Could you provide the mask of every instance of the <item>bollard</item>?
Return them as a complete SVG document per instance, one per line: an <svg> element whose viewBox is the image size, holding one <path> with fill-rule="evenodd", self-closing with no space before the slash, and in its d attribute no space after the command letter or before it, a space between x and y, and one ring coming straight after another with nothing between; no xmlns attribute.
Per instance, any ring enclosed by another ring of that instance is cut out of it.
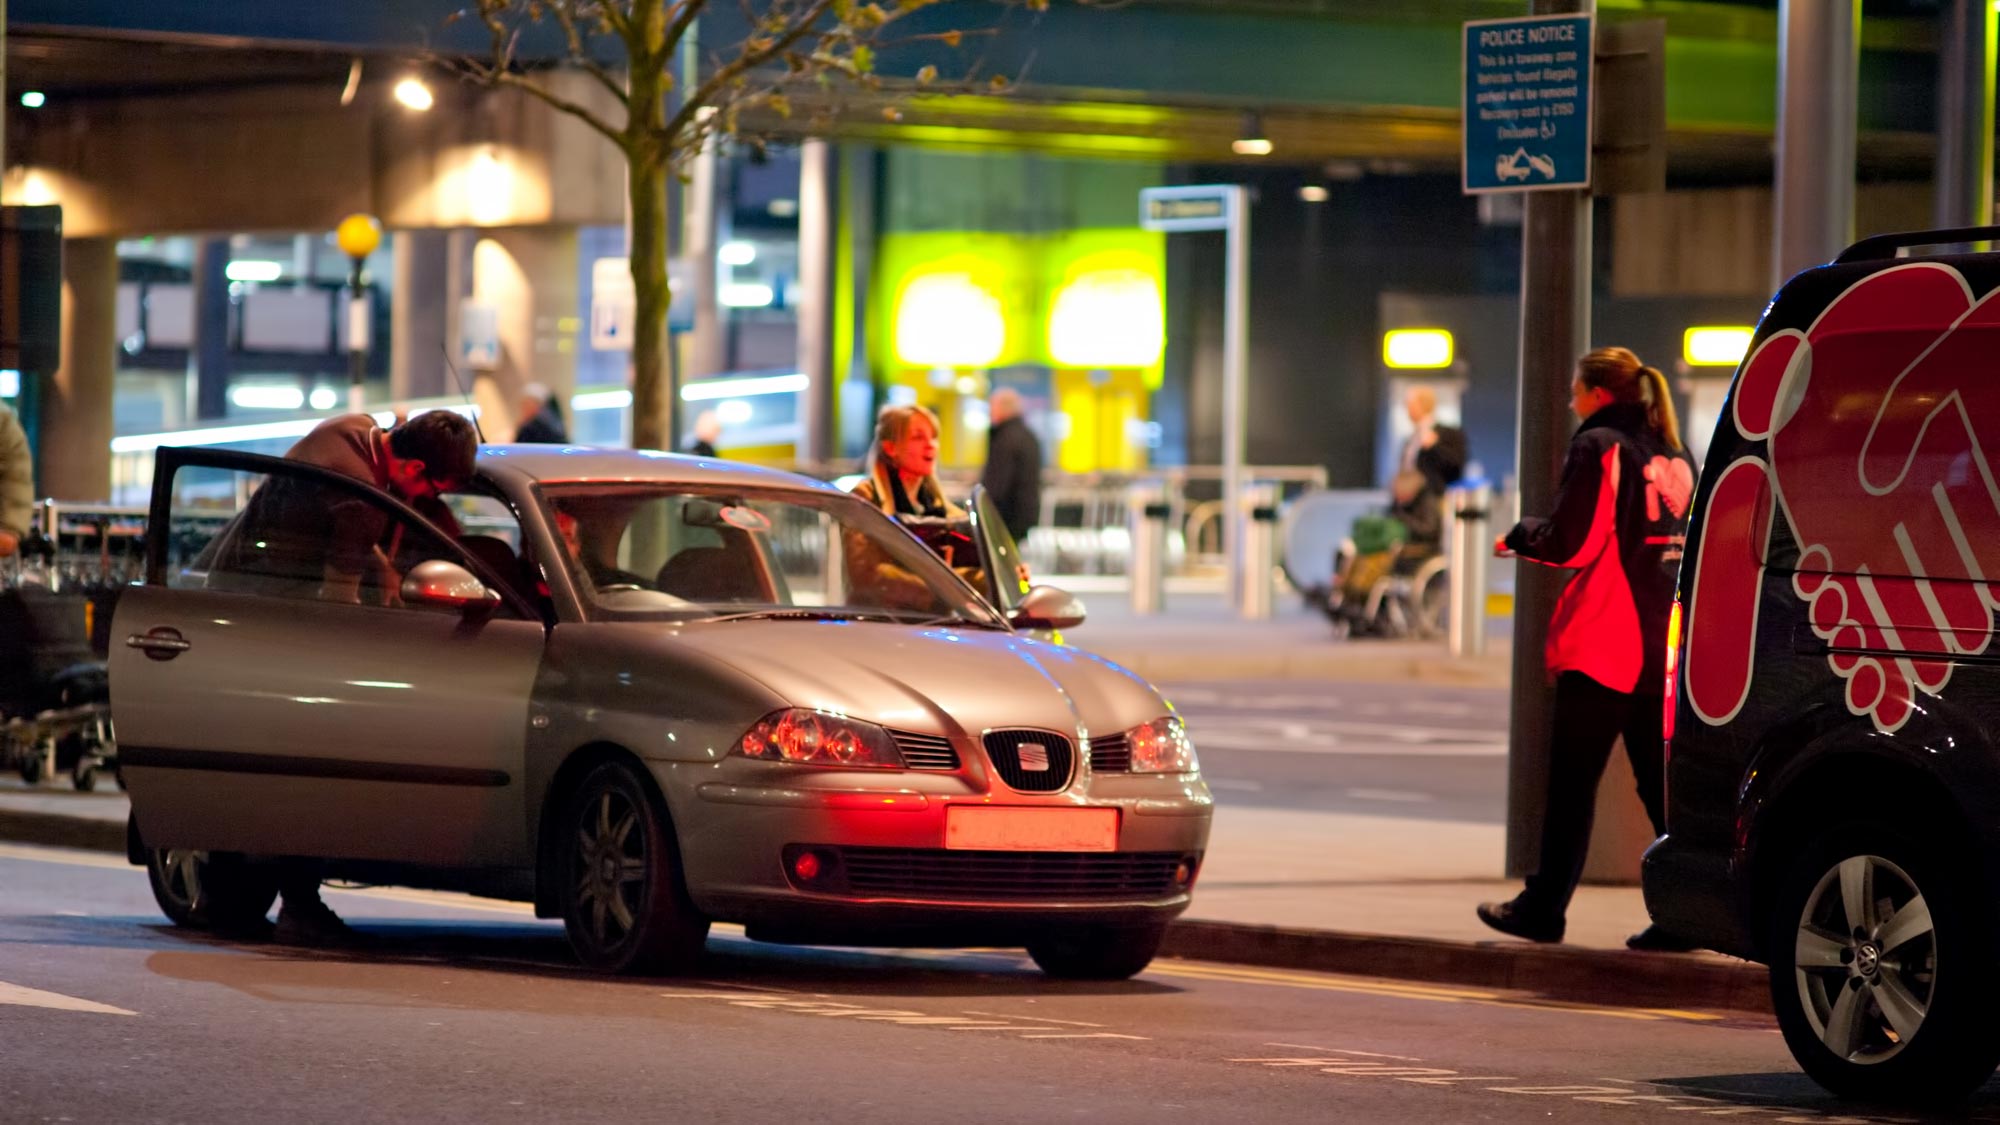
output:
<svg viewBox="0 0 2000 1125"><path fill-rule="evenodd" d="M1171 512L1164 487L1156 482L1143 482L1130 486L1126 497L1129 546L1128 565L1131 607L1136 615L1151 615L1164 610L1164 581L1167 557L1167 525Z"/></svg>
<svg viewBox="0 0 2000 1125"><path fill-rule="evenodd" d="M1245 619L1260 620L1271 618L1273 603L1273 573L1276 563L1276 544L1279 494L1276 485L1258 484L1244 489L1243 497L1246 508L1243 578L1245 585L1241 602L1241 614Z"/></svg>
<svg viewBox="0 0 2000 1125"><path fill-rule="evenodd" d="M1488 556L1490 552L1489 516L1492 488L1483 484L1451 490L1452 534L1448 573L1449 588L1448 635L1450 652L1455 657L1478 656L1485 653Z"/></svg>

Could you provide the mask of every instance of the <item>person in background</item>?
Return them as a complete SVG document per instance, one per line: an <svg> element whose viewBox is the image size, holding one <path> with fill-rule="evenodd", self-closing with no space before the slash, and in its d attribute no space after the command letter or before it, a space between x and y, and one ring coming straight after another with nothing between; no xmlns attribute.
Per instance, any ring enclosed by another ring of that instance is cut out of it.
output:
<svg viewBox="0 0 2000 1125"><path fill-rule="evenodd" d="M522 388L516 417L523 419L516 431L514 441L522 443L567 444L569 440L560 408L553 398L548 387L540 382L530 382Z"/></svg>
<svg viewBox="0 0 2000 1125"><path fill-rule="evenodd" d="M692 455L712 458L718 456L717 449L714 443L721 437L722 427L719 417L712 411L704 411L697 417L694 428L695 440L686 451Z"/></svg>
<svg viewBox="0 0 2000 1125"><path fill-rule="evenodd" d="M1481 904L1477 916L1497 931L1539 942L1562 941L1567 910L1584 868L1598 785L1614 743L1622 734L1639 793L1656 835L1664 834L1662 729L1667 631L1694 479L1664 375L1624 348L1599 348L1577 361L1569 407L1582 422L1570 445L1551 517L1522 519L1495 547L1532 562L1575 570L1558 599L1548 631L1545 661L1555 689L1549 772L1539 863L1520 894L1506 902ZM1630 949L1686 951L1690 943L1653 925L1627 939Z"/></svg>
<svg viewBox="0 0 2000 1125"><path fill-rule="evenodd" d="M1404 405L1414 431L1405 442L1394 487L1395 501L1391 514L1402 521L1409 532L1409 544L1428 548L1431 554L1440 548L1443 532L1441 503L1446 489L1462 477L1468 456L1467 441L1463 430L1436 421L1437 398L1433 388L1418 385L1408 392Z"/></svg>
<svg viewBox="0 0 2000 1125"><path fill-rule="evenodd" d="M989 404L991 424L987 457L980 482L993 501L1011 535L1018 542L1024 541L1040 516L1040 490L1043 454L1040 442L1022 417L1022 398L1013 388L1001 387L993 393Z"/></svg>
<svg viewBox="0 0 2000 1125"><path fill-rule="evenodd" d="M35 497L32 456L24 431L11 408L0 404L0 557L11 556L19 550L20 542L28 533Z"/></svg>

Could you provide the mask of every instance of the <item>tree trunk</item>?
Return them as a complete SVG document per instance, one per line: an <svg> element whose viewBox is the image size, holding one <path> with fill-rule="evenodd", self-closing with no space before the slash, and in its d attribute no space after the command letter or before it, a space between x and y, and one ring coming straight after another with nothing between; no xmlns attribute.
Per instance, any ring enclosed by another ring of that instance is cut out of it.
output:
<svg viewBox="0 0 2000 1125"><path fill-rule="evenodd" d="M634 159L628 162L631 222L629 262L634 288L636 315L632 345L632 447L673 451L677 443L677 392L667 358L670 291L667 273L666 202L666 168L652 160Z"/></svg>

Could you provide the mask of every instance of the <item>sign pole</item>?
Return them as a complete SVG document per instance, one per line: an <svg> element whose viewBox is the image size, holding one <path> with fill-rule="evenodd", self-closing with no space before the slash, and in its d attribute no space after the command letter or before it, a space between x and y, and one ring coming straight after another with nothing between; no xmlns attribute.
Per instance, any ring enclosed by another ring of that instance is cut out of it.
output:
<svg viewBox="0 0 2000 1125"><path fill-rule="evenodd" d="M1236 184L1229 189L1227 212L1223 340L1223 458L1225 520L1226 582L1231 604L1240 614L1249 604L1249 579L1245 563L1248 516L1244 501L1247 430L1247 333L1249 282L1248 265L1249 219L1245 187Z"/></svg>
<svg viewBox="0 0 2000 1125"><path fill-rule="evenodd" d="M1225 275L1223 345L1223 546L1227 567L1226 588L1230 605L1245 614L1251 602L1245 562L1248 524L1244 475L1248 409L1249 191L1241 184L1146 188L1140 192L1140 223L1143 229L1167 232L1222 231L1225 235Z"/></svg>

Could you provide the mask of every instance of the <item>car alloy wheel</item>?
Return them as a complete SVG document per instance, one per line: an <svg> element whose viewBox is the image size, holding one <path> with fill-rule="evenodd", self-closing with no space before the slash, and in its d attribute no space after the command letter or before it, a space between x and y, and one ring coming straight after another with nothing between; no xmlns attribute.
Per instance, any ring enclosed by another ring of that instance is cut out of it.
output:
<svg viewBox="0 0 2000 1125"><path fill-rule="evenodd" d="M267 924L267 915L278 891L274 872L233 853L212 853L204 850L148 847L145 852L149 881L156 901L165 915L177 925L243 936L258 936Z"/></svg>
<svg viewBox="0 0 2000 1125"><path fill-rule="evenodd" d="M700 953L709 925L694 909L682 885L672 828L656 797L639 775L624 763L612 762L596 767L571 798L562 845L567 850L561 868L565 925L575 951L587 967L615 973L671 972L691 964Z"/></svg>
<svg viewBox="0 0 2000 1125"><path fill-rule="evenodd" d="M1934 927L1928 906L1910 876L1893 862L1875 855L1853 855L1824 874L1807 899L1798 923L1794 951L1794 972L1802 1010L1824 1046L1836 1057L1858 1065L1874 1065L1895 1057L1920 1031L1934 997L1938 966Z"/></svg>
<svg viewBox="0 0 2000 1125"><path fill-rule="evenodd" d="M1962 1098L1990 1076L2000 1056L2000 1036L1990 1026L1990 1011L2000 999L2000 977L1993 964L1990 916L1976 889L1980 882L1953 847L1928 847L1899 832L1865 823L1832 828L1806 849L1783 880L1769 940L1771 996L1781 1029L1794 1056L1813 1079L1838 1094L1870 1100L1936 1104Z"/></svg>

